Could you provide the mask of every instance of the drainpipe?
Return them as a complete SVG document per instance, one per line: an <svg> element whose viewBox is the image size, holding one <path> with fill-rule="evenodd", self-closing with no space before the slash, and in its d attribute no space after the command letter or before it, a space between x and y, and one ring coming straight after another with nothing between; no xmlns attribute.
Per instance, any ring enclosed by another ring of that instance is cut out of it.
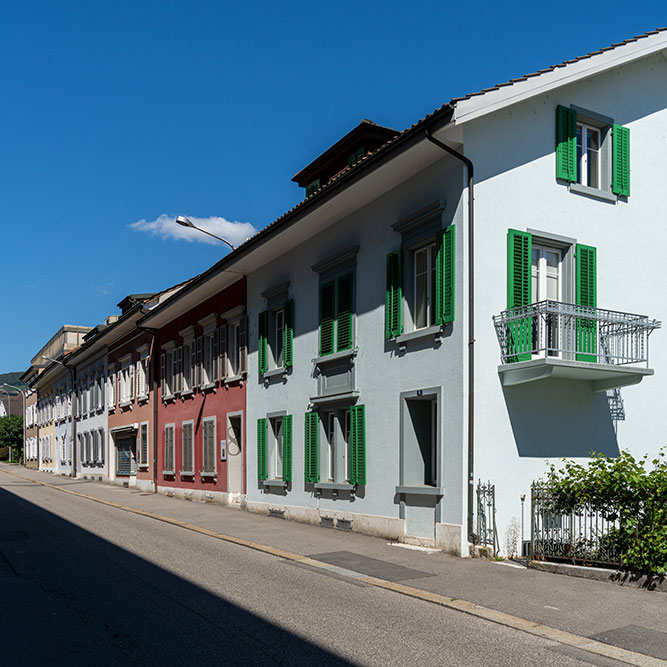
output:
<svg viewBox="0 0 667 667"><path fill-rule="evenodd" d="M137 324L137 329L144 331L152 336L151 352L152 368L151 374L152 376L152 382L153 396L152 400L153 416L153 463L152 467L153 473L154 493L157 493L157 452L158 444L157 421L158 404L157 399L157 380L159 369L159 355L155 353L155 347L158 329L147 327L143 327Z"/></svg>
<svg viewBox="0 0 667 667"><path fill-rule="evenodd" d="M473 517L474 495L474 346L475 342L474 327L474 166L471 160L461 153L432 136L430 129L426 125L425 130L425 138L466 165L468 177L468 277L469 287L468 310L468 329L469 333L468 348L468 464L467 520L468 538L473 544L475 540Z"/></svg>

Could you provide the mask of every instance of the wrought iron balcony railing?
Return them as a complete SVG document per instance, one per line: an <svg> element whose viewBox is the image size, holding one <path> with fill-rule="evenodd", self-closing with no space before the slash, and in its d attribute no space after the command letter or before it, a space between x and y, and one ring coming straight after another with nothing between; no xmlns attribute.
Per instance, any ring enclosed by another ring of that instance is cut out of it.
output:
<svg viewBox="0 0 667 667"><path fill-rule="evenodd" d="M652 331L660 327L661 323L646 316L546 300L541 302L506 310L493 318L501 352L502 364L548 357L610 365L649 365L649 337Z"/></svg>

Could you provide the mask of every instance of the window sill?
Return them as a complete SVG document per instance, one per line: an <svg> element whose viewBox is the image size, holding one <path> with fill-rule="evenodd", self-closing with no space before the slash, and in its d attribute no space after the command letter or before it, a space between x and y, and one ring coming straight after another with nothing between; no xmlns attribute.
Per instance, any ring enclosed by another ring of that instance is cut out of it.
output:
<svg viewBox="0 0 667 667"><path fill-rule="evenodd" d="M208 383L199 387L201 393L211 390L215 391L217 384L216 382L211 382L213 383Z"/></svg>
<svg viewBox="0 0 667 667"><path fill-rule="evenodd" d="M287 369L282 367L266 371L262 375L263 378L267 379L280 376L287 374Z"/></svg>
<svg viewBox="0 0 667 667"><path fill-rule="evenodd" d="M344 482L319 482L314 485L314 489L321 490L351 491L354 491L356 487L350 483Z"/></svg>
<svg viewBox="0 0 667 667"><path fill-rule="evenodd" d="M165 403L171 402L175 402L176 398L176 394L171 394L162 397L162 401Z"/></svg>
<svg viewBox="0 0 667 667"><path fill-rule="evenodd" d="M149 397L147 394L146 396L142 396L137 399L137 401L139 404L143 404L148 403L149 399Z"/></svg>
<svg viewBox="0 0 667 667"><path fill-rule="evenodd" d="M312 360L313 364L318 365L354 357L358 354L358 347L353 347L348 350L344 350L336 352L326 355L317 357Z"/></svg>
<svg viewBox="0 0 667 667"><path fill-rule="evenodd" d="M163 470L162 473L163 476L168 476L172 477L175 476L175 472L172 470Z"/></svg>
<svg viewBox="0 0 667 667"><path fill-rule="evenodd" d="M119 403L119 407L122 409L123 408L129 407L132 405L133 401L131 400L127 401L124 401Z"/></svg>
<svg viewBox="0 0 667 667"><path fill-rule="evenodd" d="M440 487L425 485L401 485L396 487L394 491L398 494L407 495L427 495L444 496L444 490Z"/></svg>
<svg viewBox="0 0 667 667"><path fill-rule="evenodd" d="M227 385L233 384L237 382L242 382L244 378L244 375L233 375L235 376L230 376L225 378L223 381L224 384Z"/></svg>
<svg viewBox="0 0 667 667"><path fill-rule="evenodd" d="M194 390L188 390L180 392L180 396L181 400L183 400L192 396L194 396Z"/></svg>
<svg viewBox="0 0 667 667"><path fill-rule="evenodd" d="M442 332L442 326L438 325L433 326L413 331L396 337L394 341L400 345L404 344L410 341L432 337L439 338Z"/></svg>
<svg viewBox="0 0 667 667"><path fill-rule="evenodd" d="M353 391L345 392L344 393L310 397L310 403L315 406L323 404L338 402L342 402L355 403L361 393L357 390Z"/></svg>
<svg viewBox="0 0 667 667"><path fill-rule="evenodd" d="M570 183L569 188L570 192L586 196L611 203L616 203L618 200L618 196L610 192L587 186L576 183Z"/></svg>
<svg viewBox="0 0 667 667"><path fill-rule="evenodd" d="M188 478L194 479L195 475L194 472L182 471L180 471L180 475L181 479Z"/></svg>
<svg viewBox="0 0 667 667"><path fill-rule="evenodd" d="M217 478L217 472L206 472L200 471L200 477L203 479L212 479L215 481Z"/></svg>
<svg viewBox="0 0 667 667"><path fill-rule="evenodd" d="M281 479L268 479L262 481L263 487L274 487L285 488L288 483Z"/></svg>

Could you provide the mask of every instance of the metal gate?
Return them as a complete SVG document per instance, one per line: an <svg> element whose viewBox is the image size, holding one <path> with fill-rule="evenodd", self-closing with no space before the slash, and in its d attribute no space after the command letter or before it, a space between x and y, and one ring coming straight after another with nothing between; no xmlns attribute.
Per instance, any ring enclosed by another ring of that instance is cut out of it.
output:
<svg viewBox="0 0 667 667"><path fill-rule="evenodd" d="M479 544L492 548L494 557L499 552L499 546L495 516L496 511L495 504L495 486L488 481L485 485L479 479L477 487L476 533Z"/></svg>

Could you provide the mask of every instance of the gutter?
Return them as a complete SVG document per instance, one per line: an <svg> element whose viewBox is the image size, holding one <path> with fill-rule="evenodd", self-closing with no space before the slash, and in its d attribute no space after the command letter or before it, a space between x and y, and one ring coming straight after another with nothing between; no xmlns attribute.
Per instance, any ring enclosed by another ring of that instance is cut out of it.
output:
<svg viewBox="0 0 667 667"><path fill-rule="evenodd" d="M157 495L157 460L158 440L157 425L158 421L157 380L159 369L159 354L157 354L155 349L158 329L147 327L136 324L136 328L147 333L152 336L152 344L151 357L153 368L151 369L153 396L152 402L153 412L153 463L152 467L153 473L154 491Z"/></svg>
<svg viewBox="0 0 667 667"><path fill-rule="evenodd" d="M466 165L468 177L468 281L469 285L468 294L468 330L469 334L468 345L468 436L467 459L468 482L467 499L467 517L468 539L473 543L477 542L474 532L473 511L474 501L474 414L474 346L475 342L474 321L474 182L474 166L471 160L461 153L432 136L428 124L424 125L425 138Z"/></svg>

